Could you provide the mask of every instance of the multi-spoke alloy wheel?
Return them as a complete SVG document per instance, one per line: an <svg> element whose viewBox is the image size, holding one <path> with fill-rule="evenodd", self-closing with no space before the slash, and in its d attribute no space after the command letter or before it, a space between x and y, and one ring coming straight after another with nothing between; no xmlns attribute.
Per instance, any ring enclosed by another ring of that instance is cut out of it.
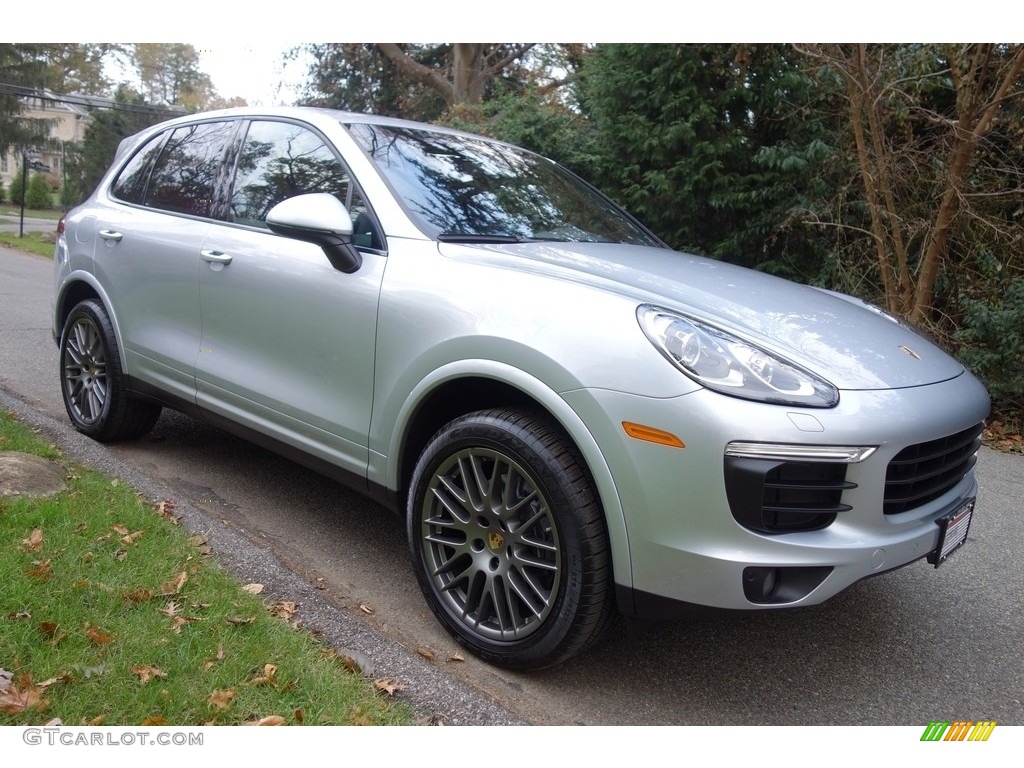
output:
<svg viewBox="0 0 1024 768"><path fill-rule="evenodd" d="M88 425L94 424L102 416L107 400L107 389L106 356L99 330L90 316L83 314L77 318L67 331L67 336L63 358L63 383L67 400L77 420Z"/></svg>
<svg viewBox="0 0 1024 768"><path fill-rule="evenodd" d="M537 481L518 463L498 450L470 447L451 456L431 475L424 504L421 538L422 555L436 593L462 621L490 640L520 640L538 629L551 612L560 584L562 561L559 537L549 502L539 490Z"/></svg>
<svg viewBox="0 0 1024 768"><path fill-rule="evenodd" d="M65 320L60 343L61 390L68 415L78 430L98 440L106 441L138 437L150 429L160 415L160 405L133 399L128 394L113 327L103 305L97 300L89 299L76 304Z"/></svg>
<svg viewBox="0 0 1024 768"><path fill-rule="evenodd" d="M566 436L545 419L521 412L495 410L470 414L447 424L428 444L415 468L409 504L410 546L421 586L435 614L457 640L488 661L523 670L552 665L589 645L603 631L611 614L610 559L601 509L579 455Z"/></svg>

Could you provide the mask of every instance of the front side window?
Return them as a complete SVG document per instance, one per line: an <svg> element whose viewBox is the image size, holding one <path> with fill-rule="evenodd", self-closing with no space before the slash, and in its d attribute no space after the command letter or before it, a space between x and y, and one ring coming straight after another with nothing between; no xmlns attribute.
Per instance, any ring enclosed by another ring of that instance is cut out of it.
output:
<svg viewBox="0 0 1024 768"><path fill-rule="evenodd" d="M223 167L224 151L230 140L235 127L233 123L219 122L183 126L174 130L163 149L151 173L144 205L174 212L209 217L217 187L217 181Z"/></svg>
<svg viewBox="0 0 1024 768"><path fill-rule="evenodd" d="M354 240L356 245L380 248L380 241L369 217L366 207L347 170L327 144L314 132L302 126L290 123L269 121L254 121L250 125L238 159L228 219L235 223L266 228L266 215L273 206L288 198L308 193L329 193L338 198L350 212L355 227Z"/></svg>

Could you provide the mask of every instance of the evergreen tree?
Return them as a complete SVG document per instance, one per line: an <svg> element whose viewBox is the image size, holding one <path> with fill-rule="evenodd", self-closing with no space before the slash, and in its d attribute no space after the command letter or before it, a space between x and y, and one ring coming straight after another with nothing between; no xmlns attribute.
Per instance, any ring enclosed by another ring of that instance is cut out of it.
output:
<svg viewBox="0 0 1024 768"><path fill-rule="evenodd" d="M598 183L674 247L723 258L750 266L769 265L776 270L814 280L821 243L787 227L791 214L820 180L819 167L831 150L818 123L798 119L812 95L812 86L782 46L676 45L613 44L596 46L584 63L581 99L584 112L595 123L602 160L598 169Z"/></svg>
<svg viewBox="0 0 1024 768"><path fill-rule="evenodd" d="M52 196L49 182L46 176L41 173L34 173L30 178L28 186L25 195L25 207L38 210L46 210L52 208Z"/></svg>

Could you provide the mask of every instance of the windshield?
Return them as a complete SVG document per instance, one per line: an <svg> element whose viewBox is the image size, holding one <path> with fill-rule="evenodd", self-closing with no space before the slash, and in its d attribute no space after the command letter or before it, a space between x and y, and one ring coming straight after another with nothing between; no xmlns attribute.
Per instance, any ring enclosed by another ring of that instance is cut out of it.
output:
<svg viewBox="0 0 1024 768"><path fill-rule="evenodd" d="M412 128L357 123L346 126L376 164L424 231L441 240L491 242L543 240L628 243L653 246L662 244L608 199L558 164L521 149L480 138Z"/></svg>

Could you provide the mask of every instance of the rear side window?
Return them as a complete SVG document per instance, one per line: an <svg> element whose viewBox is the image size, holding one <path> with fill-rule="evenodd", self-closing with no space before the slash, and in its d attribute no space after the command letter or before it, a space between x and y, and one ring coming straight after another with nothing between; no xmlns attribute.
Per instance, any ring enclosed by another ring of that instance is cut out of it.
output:
<svg viewBox="0 0 1024 768"><path fill-rule="evenodd" d="M217 189L222 186L225 151L235 130L235 124L230 121L182 126L170 133L164 132L152 138L132 157L119 174L112 188L113 196L122 201L173 212L209 217Z"/></svg>
<svg viewBox="0 0 1024 768"><path fill-rule="evenodd" d="M223 168L224 153L234 130L234 123L220 122L183 126L175 129L167 141L151 173L144 204L149 207L180 213L209 217L217 186L217 182Z"/></svg>
<svg viewBox="0 0 1024 768"><path fill-rule="evenodd" d="M355 245L380 248L380 241L366 207L345 166L320 136L307 128L292 123L269 121L253 121L250 125L238 159L233 192L229 209L229 220L235 223L266 228L265 218L270 209L281 201L302 194L326 192L337 197L349 210L355 226Z"/></svg>

